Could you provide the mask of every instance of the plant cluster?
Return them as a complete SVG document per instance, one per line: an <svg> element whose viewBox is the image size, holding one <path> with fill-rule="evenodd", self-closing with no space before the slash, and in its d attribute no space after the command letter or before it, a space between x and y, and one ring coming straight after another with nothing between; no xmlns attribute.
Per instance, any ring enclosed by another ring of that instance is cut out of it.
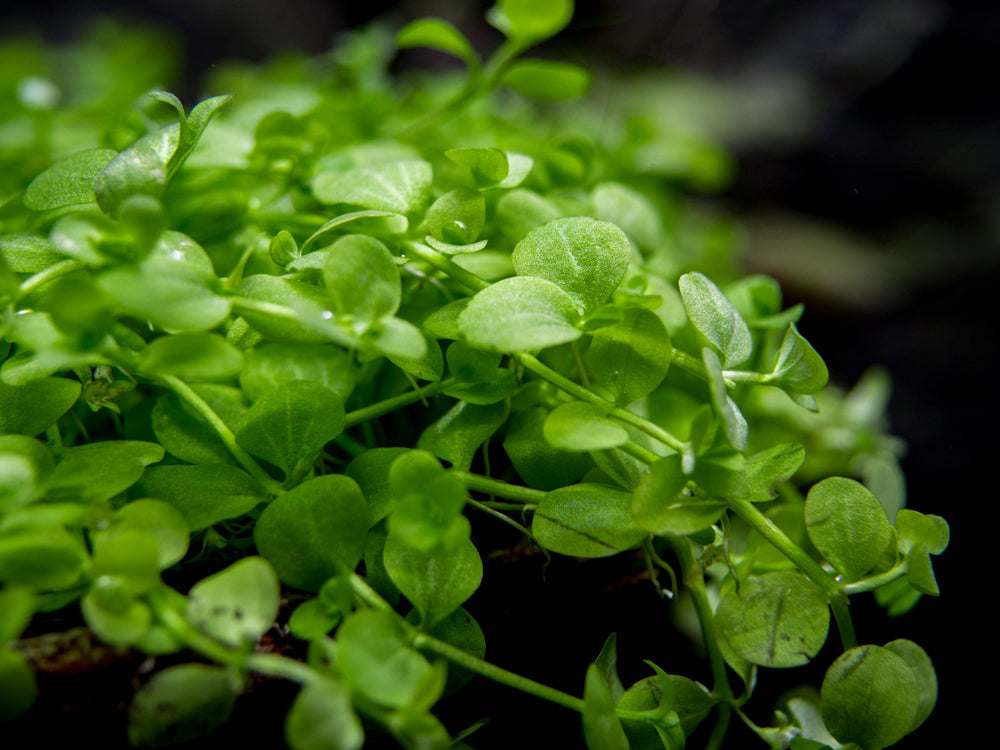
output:
<svg viewBox="0 0 1000 750"><path fill-rule="evenodd" d="M684 192L720 180L726 158L692 134L669 133L640 114L616 121L574 100L588 88L591 73L573 64L520 57L568 25L571 0L500 0L487 17L506 41L484 62L458 30L440 19L417 20L394 37L398 48L429 47L464 61L464 74L393 80L385 74L394 40L378 30L355 34L326 58L222 69L212 86L235 93L207 98L188 111L174 95L156 89L134 103L121 85L99 102L74 100L28 67L2 103L12 113L0 133L0 717L30 711L36 680L18 640L33 621L73 606L101 642L155 656L190 655L153 673L133 697L128 734L133 745L156 746L197 736L225 721L252 673L302 686L284 721L290 747L356 749L381 736L411 748L471 747L477 741L434 717L435 704L477 674L581 713L583 738L590 749L682 748L696 730L716 749L738 716L770 747L883 749L918 727L931 712L938 691L928 654L910 640L865 645L854 632L848 598L871 591L895 615L938 592L930 560L949 542L944 519L904 509L892 439L882 433L885 379L875 372L847 394L827 386L826 364L799 331L802 306L785 309L774 279L739 273L726 220L706 215ZM482 583L483 563L470 531L513 526L548 555L594 558L631 552L648 567L650 596L685 596L693 605L707 657L706 675L682 676L649 661L649 676L626 688L616 672L615 638L581 660L581 698L486 662L483 631L463 605ZM828 641L831 615L843 647L815 694L789 698L762 727L745 713L760 671L808 664ZM286 626L303 645L302 659L255 648L292 591L302 592Z"/></svg>

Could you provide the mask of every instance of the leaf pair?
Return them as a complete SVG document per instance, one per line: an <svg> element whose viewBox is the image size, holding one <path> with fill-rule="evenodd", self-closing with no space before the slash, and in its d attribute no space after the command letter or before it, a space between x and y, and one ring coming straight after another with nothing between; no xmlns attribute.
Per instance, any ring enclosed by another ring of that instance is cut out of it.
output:
<svg viewBox="0 0 1000 750"><path fill-rule="evenodd" d="M580 338L579 326L583 314L596 309L609 298L625 274L631 257L630 244L622 231L610 223L584 217L556 219L528 233L517 245L512 254L513 266L518 275L495 283L475 295L459 316L459 329L468 340L480 346L504 352L536 351Z"/></svg>

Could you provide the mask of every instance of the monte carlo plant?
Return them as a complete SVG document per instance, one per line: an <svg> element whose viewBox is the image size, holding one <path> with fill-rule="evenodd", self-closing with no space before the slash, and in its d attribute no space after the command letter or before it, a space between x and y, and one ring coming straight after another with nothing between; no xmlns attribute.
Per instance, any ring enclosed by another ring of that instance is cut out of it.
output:
<svg viewBox="0 0 1000 750"><path fill-rule="evenodd" d="M51 78L42 47L4 48L0 157L0 718L29 713L38 683L22 636L71 609L105 645L169 659L138 686L129 708L128 741L141 747L196 737L225 722L253 674L286 680L300 688L283 721L289 747L352 749L393 740L406 748L476 747L476 714L464 726L444 726L434 706L477 674L582 715L582 744L593 750L724 746L740 720L769 747L884 749L920 726L936 703L936 676L926 651L909 639L872 644L852 621L849 599L871 593L894 616L938 592L931 561L949 542L945 520L904 508L893 440L880 431L887 382L874 370L847 394L827 386L827 366L800 331L801 305L785 309L773 278L741 274L733 260L730 226L686 196L724 180L726 158L696 134L670 132L638 112L610 114L581 100L592 75L575 64L521 57L570 23L571 0L501 0L486 16L505 41L484 61L455 26L434 18L413 22L393 37L377 29L353 35L323 59L280 60L264 68L223 67L209 85L220 93L190 107L153 84L160 74L146 46L111 40L73 51L105 74L98 96L83 100ZM478 539L506 524L547 555L592 558L629 554L648 575L648 597L664 596L664 629L674 606L691 605L705 669L689 676L648 660L648 676L627 688L617 674L614 636L580 656L579 691L570 695L484 660L483 612L462 608L484 578ZM773 706L752 703L758 682L816 659L826 643L823 683ZM460 59L464 72L389 78L393 48L429 47ZM279 616L301 648L281 652L256 647L278 618L283 599L295 607Z"/></svg>

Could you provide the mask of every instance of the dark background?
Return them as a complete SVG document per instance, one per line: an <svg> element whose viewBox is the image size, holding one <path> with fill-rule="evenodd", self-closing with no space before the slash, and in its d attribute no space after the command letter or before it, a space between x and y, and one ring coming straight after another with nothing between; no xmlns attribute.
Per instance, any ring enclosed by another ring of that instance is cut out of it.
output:
<svg viewBox="0 0 1000 750"><path fill-rule="evenodd" d="M898 748L931 747L966 734L970 696L986 687L983 651L970 627L979 620L988 571L973 551L991 544L972 540L974 525L989 533L996 493L985 471L1000 413L993 390L996 317L994 299L1000 278L1000 114L995 71L1000 70L1000 4L935 0L578 0L574 23L542 53L626 73L680 68L711 76L741 101L711 127L735 157L739 170L731 186L715 198L743 220L747 229L746 264L782 280L787 303L806 302L802 329L828 362L834 381L850 386L872 362L886 366L894 376L891 427L910 447L904 459L911 508L944 516L952 526L952 547L935 562L943 598L925 598L911 614L891 623L864 600L854 604L862 641L878 643L904 636L923 644L934 661L942 687L938 707L925 726ZM259 60L282 51L323 52L338 33L381 17L397 25L428 14L449 18L484 49L496 44L499 35L481 20L490 2L266 0L158 0L111 2L37 2L4 9L0 19L6 31L33 25L55 41L67 40L91 17L110 11L173 28L186 48L179 92L190 102L203 70L230 57ZM488 561L483 593L510 600L503 622L486 633L491 660L578 694L583 678L582 654L596 655L610 628L618 627L623 671L632 680L646 675L643 657L682 674L688 643L663 641L654 655L637 650L667 606L651 597L623 628L618 604L593 606L595 593L621 590L615 564L557 565L527 583L504 562ZM575 718L482 681L454 712L494 715L494 724L471 740L476 747L538 746L526 728L570 748L579 736ZM578 633L553 630L575 612ZM735 732L731 747L755 742ZM502 734L500 724L513 724L514 734Z"/></svg>

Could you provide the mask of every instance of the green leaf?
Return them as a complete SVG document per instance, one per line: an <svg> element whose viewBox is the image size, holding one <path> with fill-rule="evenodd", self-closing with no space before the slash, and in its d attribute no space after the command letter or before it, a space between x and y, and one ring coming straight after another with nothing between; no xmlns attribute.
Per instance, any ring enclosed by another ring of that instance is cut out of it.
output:
<svg viewBox="0 0 1000 750"><path fill-rule="evenodd" d="M831 666L827 672L821 688L821 704L823 719L831 734L841 743L853 742L867 750L878 750L893 745L922 723L932 707L936 690L936 680L929 684L920 683L934 672L924 652L912 642L896 641L886 647L864 645L845 651Z"/></svg>
<svg viewBox="0 0 1000 750"><path fill-rule="evenodd" d="M666 376L672 357L670 334L656 314L643 308L628 308L619 324L600 328L591 335L591 343L583 359L594 390L607 393L614 402L626 406L647 395L657 388Z"/></svg>
<svg viewBox="0 0 1000 750"><path fill-rule="evenodd" d="M267 342L245 353L243 360L243 368L239 376L241 388L251 401L257 401L267 393L293 380L310 381L327 387L344 401L350 395L358 379L358 372L349 354L339 347L322 344L301 344L274 342Z"/></svg>
<svg viewBox="0 0 1000 750"><path fill-rule="evenodd" d="M760 451L747 458L745 474L747 499L753 502L766 502L773 499L777 496L773 489L774 485L795 475L805 459L805 449L800 443L782 443Z"/></svg>
<svg viewBox="0 0 1000 750"><path fill-rule="evenodd" d="M167 502L148 498L133 501L117 509L114 514L111 529L118 529L139 531L152 537L157 555L157 565L160 570L164 570L181 561L187 552L189 541L189 530L188 525L182 513Z"/></svg>
<svg viewBox="0 0 1000 750"><path fill-rule="evenodd" d="M488 22L510 38L521 42L523 46L530 46L555 35L569 23L573 15L574 5L572 0L499 0L487 13Z"/></svg>
<svg viewBox="0 0 1000 750"><path fill-rule="evenodd" d="M813 394L819 392L828 382L828 373L825 363L808 341L799 334L795 324L790 323L777 356L772 373L768 375L765 382L775 385L791 393L804 394Z"/></svg>
<svg viewBox="0 0 1000 750"><path fill-rule="evenodd" d="M100 640L114 646L125 647L134 645L146 636L153 622L152 612L148 604L138 598L117 578L106 574L100 576L89 591L80 600L80 609L87 625Z"/></svg>
<svg viewBox="0 0 1000 750"><path fill-rule="evenodd" d="M536 351L574 340L582 334L575 326L579 319L579 313L571 297L555 284L542 278L530 276L521 276L501 280L478 292L459 315L459 330L469 341L479 346L504 352Z"/></svg>
<svg viewBox="0 0 1000 750"><path fill-rule="evenodd" d="M483 565L475 545L467 537L459 544L451 546L439 546L429 551L418 550L400 541L393 532L390 518L390 533L383 554L386 569L393 582L421 614L420 627L426 630L434 627L452 613L478 589L483 575Z"/></svg>
<svg viewBox="0 0 1000 750"><path fill-rule="evenodd" d="M360 750L364 744L365 737L362 725L352 706L350 695L340 681L326 675L307 683L300 691L285 719L285 737L292 750Z"/></svg>
<svg viewBox="0 0 1000 750"><path fill-rule="evenodd" d="M18 507L26 505L40 497L44 490L44 482L55 466L55 461L51 451L44 443L25 435L13 434L0 435L0 513L4 513Z"/></svg>
<svg viewBox="0 0 1000 750"><path fill-rule="evenodd" d="M401 284L398 270L392 256L383 244L374 238L365 235L351 234L338 239L329 249L323 272L326 287L329 293L333 311L359 333L366 329L374 321L385 316L394 314L399 308L401 299Z"/></svg>
<svg viewBox="0 0 1000 750"><path fill-rule="evenodd" d="M30 622L35 612L36 604L36 596L28 589L23 587L9 586L0 591L0 643L6 644L19 638ZM1 700L0 705L4 705Z"/></svg>
<svg viewBox="0 0 1000 750"><path fill-rule="evenodd" d="M469 538L469 522L460 514L467 501L466 487L459 478L443 468L436 458L427 451L408 451L395 459L390 467L389 480L392 493L397 500L395 509L389 519L390 537L414 549L428 553L443 547L455 546Z"/></svg>
<svg viewBox="0 0 1000 750"><path fill-rule="evenodd" d="M543 432L545 438L552 447L567 451L594 451L610 449L623 445L630 439L627 430L598 407L584 402L575 401L560 405L548 415L544 423Z"/></svg>
<svg viewBox="0 0 1000 750"><path fill-rule="evenodd" d="M899 551L904 555L908 582L919 592L931 595L939 595L939 589L934 574L930 556L942 553L948 546L950 535L948 524L940 516L923 514L907 509L902 509L897 513L896 524Z"/></svg>
<svg viewBox="0 0 1000 750"><path fill-rule="evenodd" d="M156 438L170 454L186 462L196 464L235 463L235 459L214 429L189 403L171 392L160 397L153 408L151 417L152 427ZM247 405L242 392L237 388L215 384L196 384L192 388L230 430L234 430L247 410Z"/></svg>
<svg viewBox="0 0 1000 750"><path fill-rule="evenodd" d="M455 468L468 470L475 454L483 443L505 422L509 409L504 401L488 405L477 405L459 401L440 418L424 430L417 442L417 447L427 451L441 459L450 461Z"/></svg>
<svg viewBox="0 0 1000 750"><path fill-rule="evenodd" d="M683 472L681 455L675 454L656 460L636 486L631 503L632 516L637 526L659 535L684 536L709 527L717 521L727 507L725 502L689 496L684 491L690 477Z"/></svg>
<svg viewBox="0 0 1000 750"><path fill-rule="evenodd" d="M287 265L297 258L302 257L294 237L286 230L280 230L272 239L269 245L269 254L273 262L280 266Z"/></svg>
<svg viewBox="0 0 1000 750"><path fill-rule="evenodd" d="M299 268L299 264L310 264L307 254L311 253L314 246L323 244L333 235L339 232L347 224L352 224L351 229L359 233L372 234L401 234L407 230L409 223L406 217L389 211L371 210L362 210L341 215L325 223L310 236L303 244L300 250L302 257L290 264L289 268L293 270Z"/></svg>
<svg viewBox="0 0 1000 750"><path fill-rule="evenodd" d="M51 426L70 409L80 396L82 386L79 382L64 378L50 377L16 386L8 385L0 380L0 434L9 434L14 433L32 436L40 434Z"/></svg>
<svg viewBox="0 0 1000 750"><path fill-rule="evenodd" d="M713 282L700 273L692 272L680 277L679 286L684 306L691 324L722 354L722 364L726 369L740 364L749 359L753 349L753 340L746 323L737 310Z"/></svg>
<svg viewBox="0 0 1000 750"><path fill-rule="evenodd" d="M304 475L326 443L332 440L344 430L345 414L342 400L330 389L313 381L291 380L261 397L247 410L236 432L237 443L251 453L269 461L283 470L287 478Z"/></svg>
<svg viewBox="0 0 1000 750"><path fill-rule="evenodd" d="M117 155L114 150L103 148L93 148L78 152L53 164L33 179L24 192L24 205L33 210L42 211L95 202L94 184L98 176L106 166Z"/></svg>
<svg viewBox="0 0 1000 750"><path fill-rule="evenodd" d="M329 204L343 203L403 215L417 211L429 197L433 176L432 166L427 162L420 160L409 160L355 168L340 172L332 171L319 173L312 181L313 193L319 201Z"/></svg>
<svg viewBox="0 0 1000 750"><path fill-rule="evenodd" d="M91 443L63 449L59 456L60 460L47 483L49 500L69 500L85 503L94 503L110 499L125 491L139 480L148 465L159 462L165 454L163 447L155 443L125 440L111 440Z"/></svg>
<svg viewBox="0 0 1000 750"><path fill-rule="evenodd" d="M410 451L401 447L377 447L366 451L353 459L347 467L346 474L357 482L362 490L368 507L370 522L373 525L388 515L395 507L399 498L391 489L390 478L391 466L398 457Z"/></svg>
<svg viewBox="0 0 1000 750"><path fill-rule="evenodd" d="M639 191L618 182L601 182L593 188L590 195L596 217L617 225L635 242L641 247L651 249L661 246L665 240L663 222L657 209L649 197Z"/></svg>
<svg viewBox="0 0 1000 750"><path fill-rule="evenodd" d="M192 740L207 734L228 720L241 687L230 670L219 666L193 663L171 666L159 671L136 693L129 710L128 738L133 745L155 747Z"/></svg>
<svg viewBox="0 0 1000 750"><path fill-rule="evenodd" d="M685 735L690 735L717 703L705 686L686 677L678 675L662 675L659 670L656 675L645 678L631 686L617 704L622 710L653 712L659 710L661 706L666 706L676 713L681 723L681 728ZM648 744L635 742L636 738L642 737L657 741L648 745L658 750L663 747L650 724L646 722L640 724L626 720L624 724L626 732L637 748L645 748Z"/></svg>
<svg viewBox="0 0 1000 750"><path fill-rule="evenodd" d="M201 332L184 332L156 339L141 353L136 365L137 372L153 375L174 375L189 382L227 380L239 374L243 364L243 354L219 335Z"/></svg>
<svg viewBox="0 0 1000 750"><path fill-rule="evenodd" d="M830 615L825 597L821 589L799 572L786 570L768 573L751 579L724 595L716 610L715 623L720 635L739 656L754 664L777 668L798 666L808 663L819 651L827 637Z"/></svg>
<svg viewBox="0 0 1000 750"><path fill-rule="evenodd" d="M276 499L261 514L254 529L254 540L261 555L273 565L281 581L287 585L316 592L325 581L347 569L353 569L363 556L369 524L368 510L361 490L351 477L330 474L309 479Z"/></svg>
<svg viewBox="0 0 1000 750"><path fill-rule="evenodd" d="M538 59L525 59L516 61L506 70L500 81L501 85L510 87L531 98L546 101L562 101L580 97L587 93L592 81L592 75L586 68L570 63Z"/></svg>
<svg viewBox="0 0 1000 750"><path fill-rule="evenodd" d="M426 47L438 50L455 56L465 60L470 67L478 67L478 59L471 45L464 35L453 25L445 20L434 18L423 18L409 23L399 31L396 37L396 46L401 49L416 47Z"/></svg>
<svg viewBox="0 0 1000 750"><path fill-rule="evenodd" d="M38 525L17 531L0 533L0 581L6 587L21 586L38 591L54 591L70 587L78 582L88 561L87 552L79 538L70 534L63 526L48 526Z"/></svg>
<svg viewBox="0 0 1000 750"><path fill-rule="evenodd" d="M29 232L0 235L0 261L5 262L10 271L17 273L34 273L42 270L64 259L64 256L56 252L49 240L37 234Z"/></svg>
<svg viewBox="0 0 1000 750"><path fill-rule="evenodd" d="M892 539L892 529L884 510L875 497L862 485L854 480L840 477L830 477L814 485L809 491L805 505L805 521L810 540L819 552L849 581L856 580L873 568Z"/></svg>
<svg viewBox="0 0 1000 750"><path fill-rule="evenodd" d="M271 565L261 557L246 557L214 574L200 580L189 591L186 618L193 626L231 648L236 648L248 643L257 643L261 637L273 624L278 614L280 602L280 587L278 579Z"/></svg>
<svg viewBox="0 0 1000 750"><path fill-rule="evenodd" d="M180 512L191 531L198 531L225 520L242 516L267 499L267 495L257 481L243 470L231 465L217 463L200 466L157 466L148 468L132 492L156 498L168 503Z"/></svg>
<svg viewBox="0 0 1000 750"><path fill-rule="evenodd" d="M34 672L24 656L19 651L3 648L0 652L0 721L12 719L27 712L33 706L38 694L38 690Z"/></svg>
<svg viewBox="0 0 1000 750"><path fill-rule="evenodd" d="M594 464L588 454L561 450L553 447L544 436L544 424L548 413L542 406L515 413L505 431L503 446L519 476L527 485L537 489L550 490L577 482Z"/></svg>
<svg viewBox="0 0 1000 750"><path fill-rule="evenodd" d="M401 361L414 363L421 368L424 357L428 356L428 339L422 330L403 318L387 316L376 321L361 337L361 341L389 358L395 358Z"/></svg>
<svg viewBox="0 0 1000 750"><path fill-rule="evenodd" d="M331 302L324 289L309 284L265 274L257 274L244 279L240 287L240 294L265 305L239 306L239 312L252 327L268 338L284 342L310 344L334 342L350 346L357 346L356 339L333 321L334 315L329 308Z"/></svg>
<svg viewBox="0 0 1000 750"><path fill-rule="evenodd" d="M342 672L349 688L379 705L395 709L407 708L423 698L424 687L432 669L427 660L418 652L408 646L406 634L394 613L371 609L362 609L348 616L337 631L337 666Z"/></svg>
<svg viewBox="0 0 1000 750"><path fill-rule="evenodd" d="M537 507L532 522L532 534L540 545L552 551L569 556L592 558L609 556L638 545L648 533L633 523L630 510L631 494L609 486L600 484L583 483L550 491Z"/></svg>
<svg viewBox="0 0 1000 750"><path fill-rule="evenodd" d="M631 246L625 234L616 226L607 222L585 217L571 217L554 220L528 233L515 247L512 253L512 262L518 275L538 277L554 283L566 292L583 312L592 311L606 302L624 277L631 259Z"/></svg>
<svg viewBox="0 0 1000 750"><path fill-rule="evenodd" d="M461 246L468 246L476 240L483 229L486 213L485 197L477 190L470 188L460 188L446 193L436 200L428 210L422 225L434 240L447 243L446 247ZM467 152L485 151L491 155L495 152L503 157L502 165L504 176L507 171L507 160L505 155L495 149L454 149L445 153L454 161L463 165L463 160L456 155L469 156ZM485 241L482 246L474 245L480 249L485 246ZM462 252L473 252L471 249Z"/></svg>
<svg viewBox="0 0 1000 750"><path fill-rule="evenodd" d="M513 242L518 242L530 231L562 216L562 211L554 202L528 189L518 188L502 195L497 205L497 221L503 234Z"/></svg>
<svg viewBox="0 0 1000 750"><path fill-rule="evenodd" d="M491 185L500 182L507 177L509 169L507 157L502 150L494 148L464 147L445 150L445 156L457 165L466 169L470 173L474 183L481 186Z"/></svg>
<svg viewBox="0 0 1000 750"><path fill-rule="evenodd" d="M615 712L615 704L608 686L597 664L591 664L587 670L584 693L584 707L582 713L584 739L589 750L629 750L630 745L621 723Z"/></svg>
<svg viewBox="0 0 1000 750"><path fill-rule="evenodd" d="M149 532L141 529L124 527L119 525L94 533L92 538L94 550L90 571L96 581L105 577L115 579L129 596L136 596L147 593L160 583L159 550L154 536Z"/></svg>
<svg viewBox="0 0 1000 750"><path fill-rule="evenodd" d="M125 312L169 331L205 331L216 327L226 319L231 309L231 301L227 298L219 296L209 289L204 278L178 263L171 273L163 273L168 267L123 266L106 271L97 278L97 285L113 298Z"/></svg>

